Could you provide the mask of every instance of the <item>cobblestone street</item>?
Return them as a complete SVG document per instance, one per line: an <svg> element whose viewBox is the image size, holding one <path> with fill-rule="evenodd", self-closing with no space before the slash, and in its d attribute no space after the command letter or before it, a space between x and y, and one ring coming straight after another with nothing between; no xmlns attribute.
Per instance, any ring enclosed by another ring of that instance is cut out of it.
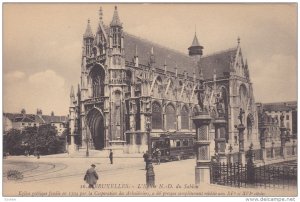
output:
<svg viewBox="0 0 300 202"><path fill-rule="evenodd" d="M39 159L32 157L10 157L3 161L3 194L6 196L30 196L34 195L43 196L60 196L64 194L67 196L85 196L92 190L88 189L83 179L85 172L92 164L96 164L96 170L100 177L98 181L97 186L92 192L92 196L111 195L148 195L153 193L156 195L196 195L200 196L233 195L276 195L295 196L296 189L283 190L239 188L235 188L215 185L208 185L197 187L194 185L195 159L190 159L186 160L163 163L159 165L154 164L156 188L148 189L145 184L146 180L146 176L145 165L142 157L137 157L140 155L116 155L113 166L109 163L109 159L104 155L96 157L88 157L68 158L63 155L51 156L43 156ZM18 181L13 181L6 178L7 171L12 169L20 171L23 175L23 179Z"/></svg>

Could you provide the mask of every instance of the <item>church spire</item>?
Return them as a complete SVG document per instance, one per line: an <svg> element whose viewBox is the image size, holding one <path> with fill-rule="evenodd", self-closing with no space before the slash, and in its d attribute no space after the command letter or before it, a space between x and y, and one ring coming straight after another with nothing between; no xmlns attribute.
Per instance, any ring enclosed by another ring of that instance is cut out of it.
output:
<svg viewBox="0 0 300 202"><path fill-rule="evenodd" d="M122 24L119 17L117 7L116 5L115 8L112 21L111 20L110 26L117 26L122 27Z"/></svg>
<svg viewBox="0 0 300 202"><path fill-rule="evenodd" d="M103 11L101 6L100 5L99 14L99 21L102 22L103 22Z"/></svg>
<svg viewBox="0 0 300 202"><path fill-rule="evenodd" d="M203 46L201 46L198 40L196 32L195 31L195 35L191 46L188 48L189 52L189 56L196 56L201 57L203 54Z"/></svg>
<svg viewBox="0 0 300 202"><path fill-rule="evenodd" d="M195 35L191 46L200 46L196 33L195 31Z"/></svg>
<svg viewBox="0 0 300 202"><path fill-rule="evenodd" d="M94 37L92 31L90 24L90 19L88 19L88 23L86 29L86 30L83 37L86 39L87 38L93 38Z"/></svg>
<svg viewBox="0 0 300 202"><path fill-rule="evenodd" d="M237 40L238 44L239 47L240 45L240 40L241 40L239 36L238 36Z"/></svg>
<svg viewBox="0 0 300 202"><path fill-rule="evenodd" d="M73 106L74 105L75 97L73 85L71 86L70 99L70 105Z"/></svg>
<svg viewBox="0 0 300 202"><path fill-rule="evenodd" d="M73 85L71 87L70 98L75 98L74 90Z"/></svg>

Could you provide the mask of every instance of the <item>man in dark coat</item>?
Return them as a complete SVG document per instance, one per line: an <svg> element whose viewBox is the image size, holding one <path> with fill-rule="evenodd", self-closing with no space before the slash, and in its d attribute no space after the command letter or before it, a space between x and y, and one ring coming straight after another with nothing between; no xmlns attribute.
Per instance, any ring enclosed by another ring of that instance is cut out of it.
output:
<svg viewBox="0 0 300 202"><path fill-rule="evenodd" d="M91 168L89 168L86 172L84 179L85 180L88 185L89 183L89 188L94 188L94 187L97 182L98 178L98 174L96 172L95 167L97 167L93 164L92 163Z"/></svg>
<svg viewBox="0 0 300 202"><path fill-rule="evenodd" d="M156 158L157 162L156 162L158 166L160 164L161 156L161 152L159 148L157 148L156 151Z"/></svg>
<svg viewBox="0 0 300 202"><path fill-rule="evenodd" d="M110 148L109 160L110 158L110 163L113 164L113 153L111 149Z"/></svg>
<svg viewBox="0 0 300 202"><path fill-rule="evenodd" d="M144 152L143 159L144 157L144 161L146 164L145 170L147 170L148 165L148 161L149 155L147 150L145 154Z"/></svg>

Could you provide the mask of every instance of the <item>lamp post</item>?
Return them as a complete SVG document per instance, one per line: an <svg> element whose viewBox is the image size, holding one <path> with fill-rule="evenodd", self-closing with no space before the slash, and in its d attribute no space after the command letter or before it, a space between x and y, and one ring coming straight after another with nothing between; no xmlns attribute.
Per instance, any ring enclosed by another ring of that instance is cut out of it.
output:
<svg viewBox="0 0 300 202"><path fill-rule="evenodd" d="M228 149L229 151L229 158L228 161L230 165L232 162L233 162L231 158L232 158L232 154L233 148L231 144L230 144Z"/></svg>
<svg viewBox="0 0 300 202"><path fill-rule="evenodd" d="M87 122L86 118L84 118L85 122L85 131L86 139L85 137L86 143L86 147L87 145L86 150L86 157L89 157L89 135L87 131L88 126L87 128Z"/></svg>
<svg viewBox="0 0 300 202"><path fill-rule="evenodd" d="M152 145L150 133L151 132L151 128L149 118L149 116L146 123L147 134L148 142L148 153L149 153L147 161L148 161L147 169L146 174L146 181L147 187L154 187L155 185L155 175L152 163Z"/></svg>

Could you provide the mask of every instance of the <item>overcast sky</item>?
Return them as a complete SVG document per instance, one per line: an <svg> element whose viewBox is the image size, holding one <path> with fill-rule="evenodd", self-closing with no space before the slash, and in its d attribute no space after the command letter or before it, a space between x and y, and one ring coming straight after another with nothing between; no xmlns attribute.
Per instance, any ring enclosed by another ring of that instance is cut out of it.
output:
<svg viewBox="0 0 300 202"><path fill-rule="evenodd" d="M297 99L297 9L296 4L174 4L118 4L119 15L125 31L138 36L187 54L187 48L191 45L196 27L199 43L204 46L204 55L234 47L237 45L237 37L241 37L241 44L243 55L248 61L251 79L253 83L256 102L265 102L288 101ZM85 30L88 18L90 18L93 31L95 33L99 17L98 10L102 5L104 16L104 22L108 25L112 18L115 4L4 4L3 11L3 90L4 112L19 112L24 107L28 113L35 113L37 108L42 109L44 114L50 114L51 110L57 115L66 115L68 111L70 89L71 85L77 86L80 80L80 71L82 47L82 37Z"/></svg>

